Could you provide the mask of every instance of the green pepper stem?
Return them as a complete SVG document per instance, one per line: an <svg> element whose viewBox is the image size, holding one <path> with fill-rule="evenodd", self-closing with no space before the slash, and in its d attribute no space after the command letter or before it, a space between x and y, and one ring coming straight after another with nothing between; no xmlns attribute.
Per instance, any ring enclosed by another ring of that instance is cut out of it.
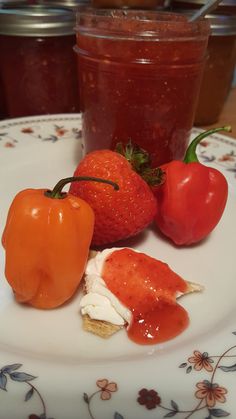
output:
<svg viewBox="0 0 236 419"><path fill-rule="evenodd" d="M205 131L200 134L195 138L193 140L190 144L186 151L184 159L184 163L197 162L199 162L196 152L196 148L197 146L201 141L203 139L209 136L210 135L220 131L225 131L229 132L231 131L231 127L229 126L225 126L223 127L215 128Z"/></svg>
<svg viewBox="0 0 236 419"><path fill-rule="evenodd" d="M77 177L73 176L73 177L64 178L59 181L54 187L52 191L50 190L46 191L45 194L48 197L54 199L59 199L64 198L67 194L62 192L63 187L69 183L81 181L91 181L103 183L110 185L116 190L120 190L118 184L112 181L100 178L87 176L81 176Z"/></svg>

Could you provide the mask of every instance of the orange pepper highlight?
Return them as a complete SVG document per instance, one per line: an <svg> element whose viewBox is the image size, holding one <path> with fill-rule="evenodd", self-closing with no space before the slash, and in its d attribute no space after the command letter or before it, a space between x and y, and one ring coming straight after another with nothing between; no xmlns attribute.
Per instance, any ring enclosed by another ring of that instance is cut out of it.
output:
<svg viewBox="0 0 236 419"><path fill-rule="evenodd" d="M58 307L70 299L77 289L82 278L87 260L94 227L94 214L92 208L83 200L70 194L60 192L62 188L69 181L81 180L77 178L69 178L62 180L59 188L48 191L44 189L27 189L18 193L11 204L2 238L2 243L6 253L5 262L5 273L7 280L11 286L18 302L25 303L37 308L48 309Z"/></svg>

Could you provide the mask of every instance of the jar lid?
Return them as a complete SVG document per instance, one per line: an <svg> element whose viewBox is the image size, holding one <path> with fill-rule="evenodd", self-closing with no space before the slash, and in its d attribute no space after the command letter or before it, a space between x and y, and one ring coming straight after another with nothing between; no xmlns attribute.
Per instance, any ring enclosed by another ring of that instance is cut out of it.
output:
<svg viewBox="0 0 236 419"><path fill-rule="evenodd" d="M225 36L236 35L236 15L227 15L211 14L206 16L210 21L211 29L211 34L215 36Z"/></svg>
<svg viewBox="0 0 236 419"><path fill-rule="evenodd" d="M0 8L2 7L6 7L10 5L11 7L16 5L17 7L20 4L27 4L27 0L0 0Z"/></svg>
<svg viewBox="0 0 236 419"><path fill-rule="evenodd" d="M236 15L224 14L220 14L216 13L218 14L212 14L206 15L206 17L205 18L209 20L211 29L211 35L216 36L227 36L236 35ZM177 13L178 13L190 16L194 13L192 9L187 9L181 10L183 9L176 9L178 10L173 10Z"/></svg>
<svg viewBox="0 0 236 419"><path fill-rule="evenodd" d="M45 5L50 5L54 7L55 6L71 8L71 9L75 9L79 6L82 5L87 4L91 1L87 0L41 0L40 4Z"/></svg>
<svg viewBox="0 0 236 419"><path fill-rule="evenodd" d="M207 2L204 0L174 0L173 4L174 3L184 3L200 5L203 5ZM222 0L218 7L225 6L234 6L234 8L236 4L235 0Z"/></svg>
<svg viewBox="0 0 236 419"><path fill-rule="evenodd" d="M44 7L40 5L32 6L19 6L16 8L6 8L0 9L0 35L25 36L59 36L73 34L74 32L75 19L72 10L68 9L48 7Z"/></svg>

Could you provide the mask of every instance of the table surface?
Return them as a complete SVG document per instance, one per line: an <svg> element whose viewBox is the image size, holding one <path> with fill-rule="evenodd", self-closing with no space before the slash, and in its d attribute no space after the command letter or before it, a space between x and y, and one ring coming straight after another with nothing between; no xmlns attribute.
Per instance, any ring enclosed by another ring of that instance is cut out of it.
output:
<svg viewBox="0 0 236 419"><path fill-rule="evenodd" d="M224 133L224 135L228 135L236 139L236 87L235 87L233 88L232 88L227 99L226 103L225 103L219 119L215 124L208 126L202 126L202 128L206 129L214 127L218 127L226 125L230 125L232 128L232 132L230 133Z"/></svg>

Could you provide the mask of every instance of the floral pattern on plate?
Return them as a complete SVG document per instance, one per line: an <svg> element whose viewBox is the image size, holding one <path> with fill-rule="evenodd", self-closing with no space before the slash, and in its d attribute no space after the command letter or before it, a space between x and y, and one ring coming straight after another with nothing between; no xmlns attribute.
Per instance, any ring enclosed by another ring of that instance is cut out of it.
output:
<svg viewBox="0 0 236 419"><path fill-rule="evenodd" d="M207 138L201 141L197 149L198 155L201 162L210 166L215 165L221 170L225 171L232 177L236 177L236 142L235 140L225 136L225 135L214 134ZM202 131L201 129L193 128L191 138L193 138L197 135Z"/></svg>
<svg viewBox="0 0 236 419"><path fill-rule="evenodd" d="M30 144L35 141L55 143L60 140L64 140L69 138L74 139L81 139L82 135L81 128L81 118L80 114L70 115L65 116L61 115L55 116L36 117L34 118L31 117L0 121L0 147L13 148Z"/></svg>
<svg viewBox="0 0 236 419"><path fill-rule="evenodd" d="M32 375L18 370L22 367L22 364L15 364L7 365L1 368L0 373L0 389L5 391L9 390L7 388L9 380L11 380L19 383L23 383L27 384L27 390L24 396L24 401L27 402L35 395L39 398L41 405L42 410L42 414L38 415L33 413L28 416L28 419L54 419L47 417L46 412L46 406L43 398L37 387L30 382L38 377ZM0 416L1 414L1 407L0 409Z"/></svg>
<svg viewBox="0 0 236 419"><path fill-rule="evenodd" d="M162 399L161 390L143 388L139 390L136 400L139 406L148 410L157 409L162 418L179 417L186 419L193 417L195 413L201 411L205 419L209 419L229 416L230 412L220 407L223 403L227 406L227 397L228 389L216 382L216 376L219 371L226 373L236 372L236 345L225 350L221 355L209 354L198 350L194 350L192 355L188 357L187 362L180 363L179 368L183 369L188 374L194 371L199 372L203 370L208 375L205 379L196 382L196 387L193 396L193 405L195 400L195 405L190 411L180 406L176 401L170 400L169 404L163 404ZM47 415L45 402L40 392L31 382L37 378L30 374L24 372L18 371L22 364L13 364L2 367L0 371L0 389L7 391L8 380L12 380L21 383L26 383L28 387L23 400L27 403L35 395L40 399L42 413L39 414L33 413L28 416L28 419L51 419ZM83 399L87 406L88 418L92 419L96 419L96 405L92 407L92 402L95 398L103 402L110 400L113 394L119 390L117 383L106 378L101 378L96 381L97 389L90 394L84 393ZM115 411L112 418L117 419L129 419L129 412L126 417ZM236 331L232 333L236 336Z"/></svg>

